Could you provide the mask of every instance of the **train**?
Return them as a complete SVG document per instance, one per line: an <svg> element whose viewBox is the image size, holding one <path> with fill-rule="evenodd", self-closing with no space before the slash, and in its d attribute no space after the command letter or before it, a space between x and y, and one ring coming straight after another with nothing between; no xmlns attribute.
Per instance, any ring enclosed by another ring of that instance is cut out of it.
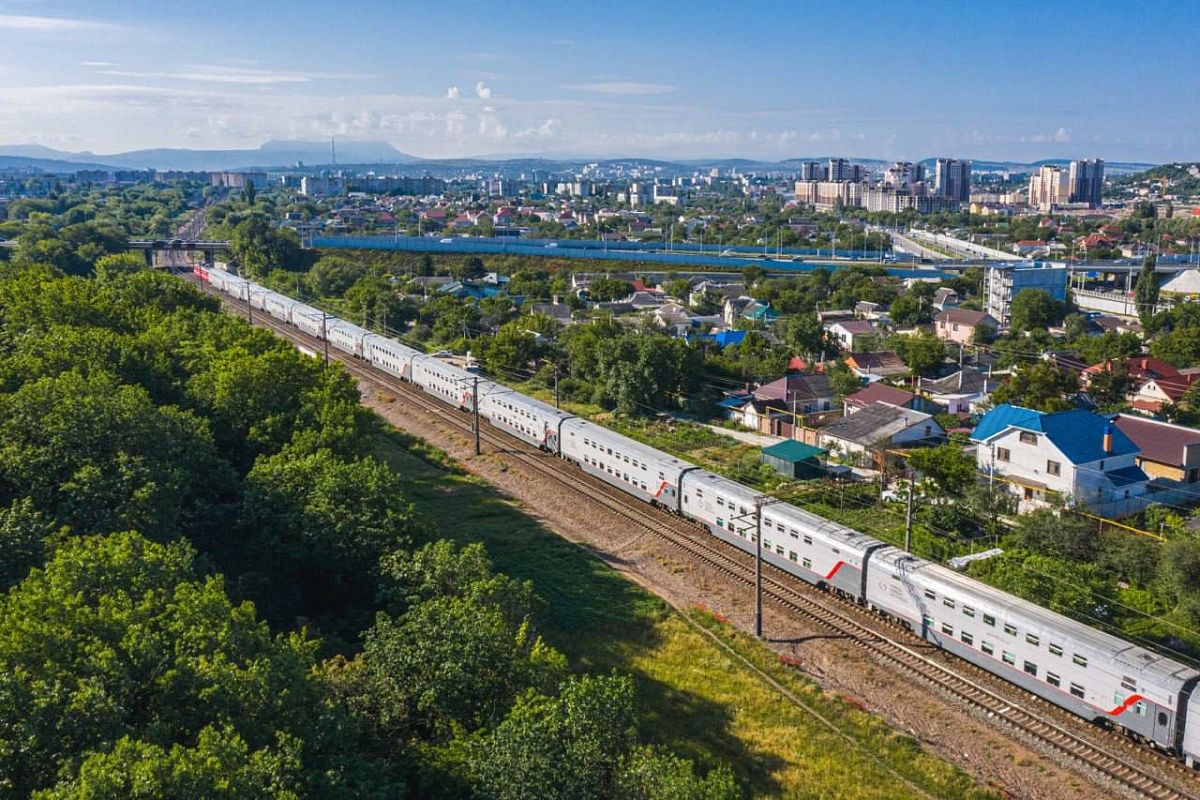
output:
<svg viewBox="0 0 1200 800"><path fill-rule="evenodd" d="M1200 672L1186 665L1006 593L957 572L782 501L756 508L757 491L394 340L340 319L218 268L195 268L196 275L210 286L385 372L458 409L474 409L490 425L558 457L643 502L698 523L713 536L750 554L757 552L756 531L761 530L763 559L781 570L897 622L918 637L1084 719L1112 727L1194 766L1200 755Z"/></svg>

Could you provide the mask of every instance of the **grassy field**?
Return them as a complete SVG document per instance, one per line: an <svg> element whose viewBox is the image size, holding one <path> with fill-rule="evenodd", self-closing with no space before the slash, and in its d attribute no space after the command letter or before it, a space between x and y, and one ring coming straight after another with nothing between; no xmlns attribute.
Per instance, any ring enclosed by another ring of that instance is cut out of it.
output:
<svg viewBox="0 0 1200 800"><path fill-rule="evenodd" d="M500 571L531 581L545 604L542 633L581 669L600 671L617 669L637 677L643 737L710 765L714 759L730 762L748 793L754 797L885 798L920 796L968 798L992 796L973 787L968 777L841 698L826 694L779 661L772 653L700 609L676 613L666 603L628 581L586 551L552 534L480 480L462 473L444 454L395 432L381 438L377 453L410 481L411 500L448 537L461 542L483 541Z"/></svg>

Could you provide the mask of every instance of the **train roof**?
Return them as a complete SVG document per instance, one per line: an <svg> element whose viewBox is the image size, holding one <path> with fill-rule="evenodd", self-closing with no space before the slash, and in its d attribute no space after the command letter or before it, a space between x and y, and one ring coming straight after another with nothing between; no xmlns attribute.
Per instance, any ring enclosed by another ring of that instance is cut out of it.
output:
<svg viewBox="0 0 1200 800"><path fill-rule="evenodd" d="M524 394L510 387L490 381L488 381L486 390L481 380L480 397L484 398L503 395L507 401L528 408L534 408L546 415L561 418L567 418L576 416L537 399Z"/></svg>
<svg viewBox="0 0 1200 800"><path fill-rule="evenodd" d="M564 433L568 426L578 427L582 434L589 436L597 441L606 441L611 446L620 448L623 454L636 454L639 459L680 470L694 468L696 465L677 458L649 445L642 443L597 424L578 417L572 417L563 422Z"/></svg>
<svg viewBox="0 0 1200 800"><path fill-rule="evenodd" d="M344 331L357 338L359 338L371 335L370 331L357 325L338 318L330 318L327 322L327 330L331 331L336 329Z"/></svg>
<svg viewBox="0 0 1200 800"><path fill-rule="evenodd" d="M368 344L373 344L377 346L383 346L423 356L424 352L392 338L383 336L379 334L369 333L364 338L364 347Z"/></svg>
<svg viewBox="0 0 1200 800"><path fill-rule="evenodd" d="M970 599L982 602L1013 621L1021 620L1044 636L1055 630L1069 639L1072 645L1110 658L1114 666L1132 675L1136 674L1160 686L1178 688L1188 678L1200 675L1196 669L1015 596L950 569L911 555L898 548L891 547L877 552L872 557L871 564L886 563L895 567L900 562L905 562L901 570L913 576L921 587L951 592L959 602Z"/></svg>
<svg viewBox="0 0 1200 800"><path fill-rule="evenodd" d="M311 306L295 300L292 309L292 314L300 313L305 316L321 318L324 312Z"/></svg>

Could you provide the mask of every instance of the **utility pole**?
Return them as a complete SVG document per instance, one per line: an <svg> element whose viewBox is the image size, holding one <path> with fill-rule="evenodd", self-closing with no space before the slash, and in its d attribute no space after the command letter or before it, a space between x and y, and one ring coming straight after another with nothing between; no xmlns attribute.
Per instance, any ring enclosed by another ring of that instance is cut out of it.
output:
<svg viewBox="0 0 1200 800"><path fill-rule="evenodd" d="M755 569L755 637L762 640L763 632L762 605L762 520L763 497L758 497L755 501L756 510L755 535L756 550Z"/></svg>
<svg viewBox="0 0 1200 800"><path fill-rule="evenodd" d="M327 320L330 316L322 311L322 335L324 355L324 365L327 369L329 362L329 345L327 331Z"/></svg>
<svg viewBox="0 0 1200 800"><path fill-rule="evenodd" d="M478 376L474 376L473 381L473 409L475 455L481 455L480 436L480 428L479 409L478 386L479 380Z"/></svg>
<svg viewBox="0 0 1200 800"><path fill-rule="evenodd" d="M913 474L910 470L909 475L909 482L907 498L905 541L905 551L911 553L912 549L913 515L914 490L915 486L913 478Z"/></svg>
<svg viewBox="0 0 1200 800"><path fill-rule="evenodd" d="M557 364L555 364L554 379L554 388L555 404L556 410L560 408L559 376L559 369Z"/></svg>

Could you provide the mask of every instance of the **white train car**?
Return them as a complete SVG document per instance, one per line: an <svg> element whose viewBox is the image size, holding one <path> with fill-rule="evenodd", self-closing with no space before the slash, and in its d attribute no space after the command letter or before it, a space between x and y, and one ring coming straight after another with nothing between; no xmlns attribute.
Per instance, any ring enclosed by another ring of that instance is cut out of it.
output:
<svg viewBox="0 0 1200 800"><path fill-rule="evenodd" d="M412 359L412 381L428 393L461 409L473 409L474 386L477 379L482 386L487 380L434 356L421 354Z"/></svg>
<svg viewBox="0 0 1200 800"><path fill-rule="evenodd" d="M560 455L589 473L647 502L664 506L675 512L680 512L680 482L684 473L698 467L598 425L576 417L563 420L560 427Z"/></svg>
<svg viewBox="0 0 1200 800"><path fill-rule="evenodd" d="M381 370L407 381L412 381L412 361L416 356L423 355L420 351L402 344L398 341L374 334L370 334L364 338L363 346L365 359Z"/></svg>
<svg viewBox="0 0 1200 800"><path fill-rule="evenodd" d="M530 443L556 454L559 452L560 426L563 421L574 416L550 405L522 394L508 387L489 382L485 391L481 383L480 398L480 414L488 419L492 425Z"/></svg>
<svg viewBox="0 0 1200 800"><path fill-rule="evenodd" d="M906 623L917 635L1083 718L1117 725L1165 749L1178 750L1184 738L1180 714L1200 677L1200 672L941 566L913 556L895 547L874 553L870 561L867 598L870 606Z"/></svg>
<svg viewBox="0 0 1200 800"><path fill-rule="evenodd" d="M331 319L326 321L326 333L329 344L334 348L358 358L363 358L363 341L366 336L370 335L370 331L340 319Z"/></svg>
<svg viewBox="0 0 1200 800"><path fill-rule="evenodd" d="M326 320L322 311L302 303L296 303L291 309L291 323L300 330L319 339L323 338L326 326L333 324L334 318Z"/></svg>
<svg viewBox="0 0 1200 800"><path fill-rule="evenodd" d="M292 310L297 302L283 295L272 292L265 296L264 301L264 308L268 314L277 319L284 322L291 323L292 317Z"/></svg>

